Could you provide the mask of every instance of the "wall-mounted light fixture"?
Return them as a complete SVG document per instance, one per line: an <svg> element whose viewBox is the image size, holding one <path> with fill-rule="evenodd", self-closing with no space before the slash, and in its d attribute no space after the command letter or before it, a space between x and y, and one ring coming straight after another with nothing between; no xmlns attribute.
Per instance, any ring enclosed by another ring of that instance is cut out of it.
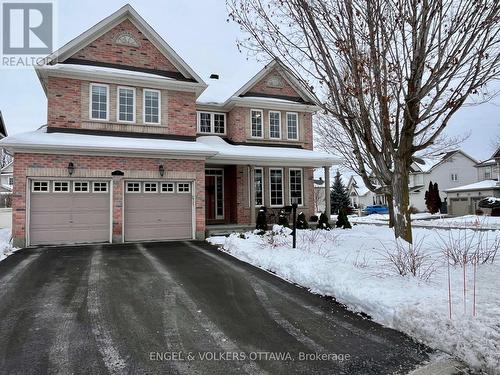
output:
<svg viewBox="0 0 500 375"><path fill-rule="evenodd" d="M163 177L165 172L164 166L163 165L159 165L159 173L161 177Z"/></svg>
<svg viewBox="0 0 500 375"><path fill-rule="evenodd" d="M73 175L75 168L73 162L69 162L67 167L68 173L70 176Z"/></svg>

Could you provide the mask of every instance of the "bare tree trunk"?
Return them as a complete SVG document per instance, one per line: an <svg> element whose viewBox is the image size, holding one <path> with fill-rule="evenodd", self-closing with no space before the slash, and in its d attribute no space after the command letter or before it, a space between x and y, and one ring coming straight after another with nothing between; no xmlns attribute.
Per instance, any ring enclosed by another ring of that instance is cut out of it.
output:
<svg viewBox="0 0 500 375"><path fill-rule="evenodd" d="M412 233L410 212L409 205L409 172L405 161L402 160L395 163L394 173L392 183L393 198L392 203L389 207L392 206L394 223L395 237L403 239L409 243L412 243Z"/></svg>
<svg viewBox="0 0 500 375"><path fill-rule="evenodd" d="M393 228L395 220L394 219L394 210L393 199L393 195L391 194L385 193L386 201L389 211L389 228Z"/></svg>

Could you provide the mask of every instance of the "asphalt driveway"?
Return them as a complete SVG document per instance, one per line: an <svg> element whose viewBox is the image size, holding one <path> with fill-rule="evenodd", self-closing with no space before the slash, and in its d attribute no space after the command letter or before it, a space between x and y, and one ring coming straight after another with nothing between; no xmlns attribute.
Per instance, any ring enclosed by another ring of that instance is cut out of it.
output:
<svg viewBox="0 0 500 375"><path fill-rule="evenodd" d="M406 373L427 359L425 349L398 332L384 328L345 309L331 300L318 297L267 273L218 252L205 243L195 242L156 243L24 249L0 263L0 374L85 373L180 374L295 374L377 374Z"/></svg>

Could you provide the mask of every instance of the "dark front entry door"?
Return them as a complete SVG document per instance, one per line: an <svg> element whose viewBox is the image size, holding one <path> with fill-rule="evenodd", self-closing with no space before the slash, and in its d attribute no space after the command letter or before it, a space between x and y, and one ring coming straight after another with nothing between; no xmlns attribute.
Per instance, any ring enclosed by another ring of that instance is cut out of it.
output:
<svg viewBox="0 0 500 375"><path fill-rule="evenodd" d="M206 213L206 220L215 220L216 218L216 176L205 176L205 191Z"/></svg>

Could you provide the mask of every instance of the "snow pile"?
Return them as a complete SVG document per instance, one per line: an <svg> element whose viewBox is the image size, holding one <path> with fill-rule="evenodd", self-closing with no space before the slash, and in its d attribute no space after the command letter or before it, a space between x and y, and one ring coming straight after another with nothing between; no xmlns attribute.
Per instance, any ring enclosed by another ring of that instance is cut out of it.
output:
<svg viewBox="0 0 500 375"><path fill-rule="evenodd" d="M17 250L17 248L12 247L11 242L10 244L11 234L11 229L9 228L3 228L5 229L0 229L0 261L1 261L11 254Z"/></svg>
<svg viewBox="0 0 500 375"><path fill-rule="evenodd" d="M471 215L465 215L465 216L446 218L440 218L429 220L414 221L414 223L423 226L428 226L445 228L452 227L466 228L477 229L500 229L500 217L485 216Z"/></svg>
<svg viewBox="0 0 500 375"><path fill-rule="evenodd" d="M422 240L422 249L429 257L435 270L427 281L412 277L404 277L397 275L382 253L394 246L393 232L388 228L360 224L351 230L315 231L298 231L297 249L292 249L290 235L287 241L273 241L248 232L242 237L234 234L229 237L212 237L207 241L220 245L222 250L237 258L274 273L289 281L303 286L318 294L333 296L351 310L368 314L378 323L404 332L433 348L452 354L475 368L481 368L491 373L500 374L500 279L500 258L493 264L478 265L476 277L476 317L472 316L473 302L473 268L469 265L466 269L466 280L467 286L465 304L463 294L463 268L459 266L451 267L452 319L449 319L448 298L448 282L446 261L439 248L440 238L449 235L445 230L415 229L415 237ZM498 232L494 232L485 241L495 241L498 237Z"/></svg>

